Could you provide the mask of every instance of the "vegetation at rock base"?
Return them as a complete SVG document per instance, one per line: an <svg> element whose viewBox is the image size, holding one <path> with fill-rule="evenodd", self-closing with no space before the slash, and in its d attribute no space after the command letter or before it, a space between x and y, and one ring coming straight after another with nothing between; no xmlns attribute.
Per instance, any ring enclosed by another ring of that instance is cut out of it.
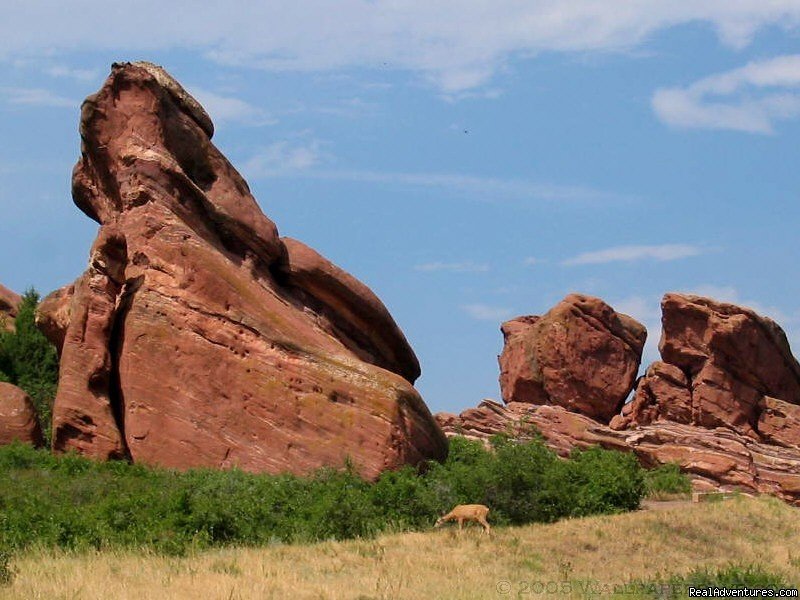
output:
<svg viewBox="0 0 800 600"><path fill-rule="evenodd" d="M58 377L58 359L55 347L48 341L35 324L35 311L39 301L39 295L32 287L23 296L15 322L15 331L0 331L0 380L16 385L30 395L36 408L42 431L48 443L50 438L52 407L57 387Z"/></svg>
<svg viewBox="0 0 800 600"><path fill-rule="evenodd" d="M673 463L668 463L646 471L645 479L647 494L650 499L665 500L685 496L691 493L692 487L690 477L681 471L680 466Z"/></svg>
<svg viewBox="0 0 800 600"><path fill-rule="evenodd" d="M364 481L350 468L321 470L310 476L250 474L235 469L223 471L207 469L178 472L119 462L96 462L74 455L55 455L17 443L0 449L0 547L19 549L33 545L66 548L150 547L161 552L180 554L189 549L225 545L262 545L277 542L309 542L328 539L368 538L385 531L429 529L437 517L459 503L482 503L492 507L489 519L494 525L552 522L565 517L628 511L637 508L645 492L644 471L631 455L599 449L576 451L570 460L561 460L539 441L520 443L498 438L492 451L476 442L454 437L449 457L444 464L432 463L421 473L411 468L385 473L374 483Z"/></svg>

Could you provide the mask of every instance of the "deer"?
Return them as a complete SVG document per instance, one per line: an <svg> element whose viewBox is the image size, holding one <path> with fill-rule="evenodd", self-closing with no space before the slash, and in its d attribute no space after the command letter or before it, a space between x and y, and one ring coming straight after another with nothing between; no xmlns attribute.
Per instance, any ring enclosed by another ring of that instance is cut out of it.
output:
<svg viewBox="0 0 800 600"><path fill-rule="evenodd" d="M483 530L487 535L491 532L491 528L486 519L490 509L486 506L478 504L471 504L469 505L459 505L455 507L448 513L439 518L436 522L434 527L439 528L446 522L453 521L457 521L459 530L462 529L464 521L472 521L478 523L483 526Z"/></svg>

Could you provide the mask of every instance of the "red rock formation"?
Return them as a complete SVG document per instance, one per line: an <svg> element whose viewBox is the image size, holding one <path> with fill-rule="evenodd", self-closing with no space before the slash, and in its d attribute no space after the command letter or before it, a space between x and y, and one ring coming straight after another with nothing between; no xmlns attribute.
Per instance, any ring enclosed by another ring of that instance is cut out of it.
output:
<svg viewBox="0 0 800 600"><path fill-rule="evenodd" d="M1 285L0 286L0 327L10 330L14 330L14 320L17 314L18 308L22 300L19 295Z"/></svg>
<svg viewBox="0 0 800 600"><path fill-rule="evenodd" d="M31 444L38 447L44 444L34 405L29 396L21 389L11 384L0 382L0 445L6 445L16 441Z"/></svg>
<svg viewBox="0 0 800 600"><path fill-rule="evenodd" d="M542 317L526 316L504 323L501 328L505 339L504 349L500 357L500 386L504 401L538 404L553 404L607 422L619 412L635 381L646 336L646 329L632 318L616 312L600 299L572 293Z"/></svg>
<svg viewBox="0 0 800 600"><path fill-rule="evenodd" d="M760 413L757 428L759 434L765 442L800 449L800 406L767 396L763 396L759 403Z"/></svg>
<svg viewBox="0 0 800 600"><path fill-rule="evenodd" d="M792 354L784 332L777 324L749 309L696 296L680 294L666 294L662 302L663 330L660 347L664 362L656 370L653 366L640 385L633 403L624 419L626 427L649 423L658 418L706 427L727 427L758 440L764 396L793 405L800 403L800 366Z"/></svg>
<svg viewBox="0 0 800 600"><path fill-rule="evenodd" d="M503 432L521 439L529 439L538 429L547 444L562 456L568 456L572 449L599 445L609 449L634 452L647 468L666 463L676 463L691 476L696 489L742 490L775 495L794 504L800 505L800 454L794 449L759 442L726 428L711 429L665 421L660 421L627 430L615 430L592 419L557 406L539 406L513 402L505 406L485 400L476 408L466 410L459 415L437 414L437 419L447 435L463 435L470 439L487 440L492 435Z"/></svg>
<svg viewBox="0 0 800 600"><path fill-rule="evenodd" d="M800 506L800 369L779 326L748 309L695 296L667 294L662 304L664 329L660 345L663 361L652 363L637 387L635 397L607 426L596 416L600 411L575 402L560 402L561 406L538 406L513 401L504 406L489 400L458 415L441 414L436 417L446 434L485 440L495 433L508 433L518 439L530 438L537 429L547 444L566 457L573 448L594 445L634 452L646 467L674 461L693 477L697 488L730 490L737 489L773 494ZM504 323L506 343L501 381L519 397L540 404L550 396L543 392L539 343L542 333L531 334L548 316ZM569 365L591 360L591 353L582 339L560 333L547 351L574 358ZM597 360L608 360L598 344ZM568 330L567 319L554 320Z"/></svg>
<svg viewBox="0 0 800 600"><path fill-rule="evenodd" d="M36 309L35 320L37 326L57 349L60 356L70 319L70 308L75 291L75 286L70 284L53 292L43 299Z"/></svg>
<svg viewBox="0 0 800 600"><path fill-rule="evenodd" d="M632 423L639 425L650 424L660 419L674 421L680 423L692 423L692 399L689 381L685 374L676 366L658 361L651 365L637 387L634 400L623 407L621 415L615 416L611 421L610 426L615 429L624 429Z"/></svg>
<svg viewBox="0 0 800 600"><path fill-rule="evenodd" d="M281 265L281 272L286 276L286 282L307 306L314 306L324 329L343 343L362 360L399 374L412 383L421 375L420 364L401 331L383 304L368 287L299 241L289 238L282 238L287 254L286 263Z"/></svg>
<svg viewBox="0 0 800 600"><path fill-rule="evenodd" d="M348 456L364 476L373 477L386 469L445 455L447 442L412 384L420 371L413 352L382 303L360 282L297 241L280 239L275 226L260 210L243 179L210 141L214 128L202 108L167 73L150 63L117 64L100 91L83 103L81 120L82 156L73 173L73 197L79 208L102 225L87 271L75 284L62 351L59 389L54 408L54 448L101 458L128 456L134 461L180 468L199 466L236 466L252 471L305 473L324 465L340 466Z"/></svg>

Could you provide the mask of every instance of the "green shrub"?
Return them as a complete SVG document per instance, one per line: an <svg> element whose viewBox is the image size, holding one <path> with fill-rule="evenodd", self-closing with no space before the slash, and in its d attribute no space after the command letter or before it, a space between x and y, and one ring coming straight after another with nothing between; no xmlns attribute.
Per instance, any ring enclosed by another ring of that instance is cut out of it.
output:
<svg viewBox="0 0 800 600"><path fill-rule="evenodd" d="M686 474L682 472L678 464L668 463L646 471L645 473L646 491L648 496L658 498L689 494L692 488L691 484L691 480Z"/></svg>
<svg viewBox="0 0 800 600"><path fill-rule="evenodd" d="M573 491L574 505L571 515L576 516L604 513L612 513L637 509L645 491L645 482L643 470L633 454L616 452L595 447L585 450L575 450L566 464L570 486Z"/></svg>
<svg viewBox="0 0 800 600"><path fill-rule="evenodd" d="M56 350L35 325L35 311L39 301L39 294L33 289L29 289L23 296L15 322L15 332L0 330L0 380L17 385L31 396L37 412L45 439L49 443L52 415L52 406L56 391L58 379L58 359Z"/></svg>
<svg viewBox="0 0 800 600"><path fill-rule="evenodd" d="M55 456L19 443L0 448L0 547L23 548L33 544L73 549L120 547L148 547L167 554L181 555L189 549L232 544L261 545L277 542L301 542L374 536L378 532L428 529L438 517L459 503L483 503L491 508L489 519L494 525L553 521L562 517L635 509L643 492L643 473L630 455L598 449L577 452L571 460L561 460L538 440L519 444L499 437L490 451L479 442L454 437L447 461L428 465L421 472L409 467L382 474L375 483L362 480L350 466L342 470L323 469L310 476L251 474L236 470L201 469L178 472L115 461L97 462L72 454Z"/></svg>

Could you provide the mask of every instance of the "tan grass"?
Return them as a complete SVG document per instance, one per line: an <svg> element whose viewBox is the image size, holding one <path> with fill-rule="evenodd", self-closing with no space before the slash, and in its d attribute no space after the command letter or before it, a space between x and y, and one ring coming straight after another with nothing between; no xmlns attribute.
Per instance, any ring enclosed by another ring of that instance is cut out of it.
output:
<svg viewBox="0 0 800 600"><path fill-rule="evenodd" d="M14 566L19 572L12 586L0 589L0 597L15 599L230 599L273 598L364 599L381 598L458 599L520 597L544 598L585 597L576 583L620 584L665 573L684 573L698 566L722 566L732 563L761 565L792 580L800 569L800 511L771 498L739 498L719 503L674 505L665 509L563 521L555 524L496 529L489 539L473 526L458 534L454 529L384 536L376 539L261 548L234 548L204 552L184 559L125 552L110 552L73 554L40 550L15 557ZM536 589L535 582L550 583L551 594L519 593ZM509 582L511 594L498 593L498 582ZM573 594L564 593L561 581L573 582Z"/></svg>

